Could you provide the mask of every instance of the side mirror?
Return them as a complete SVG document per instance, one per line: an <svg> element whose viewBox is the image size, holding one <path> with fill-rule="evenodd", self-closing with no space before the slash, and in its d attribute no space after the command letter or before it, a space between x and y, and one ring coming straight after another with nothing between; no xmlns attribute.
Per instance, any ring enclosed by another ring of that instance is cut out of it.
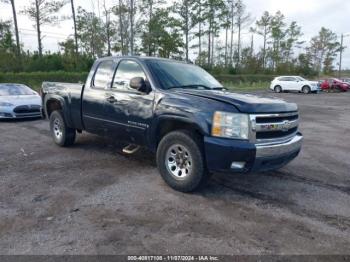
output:
<svg viewBox="0 0 350 262"><path fill-rule="evenodd" d="M131 88L144 93L149 93L150 89L147 85L145 81L142 77L135 77L131 79L129 84L130 88Z"/></svg>

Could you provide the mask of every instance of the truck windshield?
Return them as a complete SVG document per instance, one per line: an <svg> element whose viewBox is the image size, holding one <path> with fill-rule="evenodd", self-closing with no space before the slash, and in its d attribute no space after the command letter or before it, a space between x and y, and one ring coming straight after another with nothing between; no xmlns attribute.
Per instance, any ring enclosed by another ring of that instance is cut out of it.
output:
<svg viewBox="0 0 350 262"><path fill-rule="evenodd" d="M156 60L152 60L147 62L148 65L152 73L158 80L160 84L162 89L185 88L208 89L225 89L216 79L203 69L199 67L194 65L176 62Z"/></svg>

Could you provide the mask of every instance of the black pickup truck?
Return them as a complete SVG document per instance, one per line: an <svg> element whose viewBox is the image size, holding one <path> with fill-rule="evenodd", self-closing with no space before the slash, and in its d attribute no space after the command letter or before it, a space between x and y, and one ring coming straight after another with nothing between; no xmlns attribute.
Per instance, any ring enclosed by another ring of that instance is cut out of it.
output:
<svg viewBox="0 0 350 262"><path fill-rule="evenodd" d="M124 141L128 144L123 151L130 154L144 147L155 153L159 171L166 183L175 189L184 192L190 192L203 185L212 172L237 172L241 173L274 170L282 167L295 158L300 153L303 137L298 131L299 118L297 105L279 100L229 92L214 78L200 67L186 63L165 59L146 57L110 57L96 60L84 85L77 84L44 82L42 88L44 114L49 118L51 132L55 143L61 146L73 145L77 133L84 131L109 137L113 139Z"/></svg>

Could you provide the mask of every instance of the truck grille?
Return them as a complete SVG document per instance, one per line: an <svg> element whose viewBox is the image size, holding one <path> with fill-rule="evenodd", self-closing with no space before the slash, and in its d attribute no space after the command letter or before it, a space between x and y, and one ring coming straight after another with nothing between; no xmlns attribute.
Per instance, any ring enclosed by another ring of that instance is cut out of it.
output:
<svg viewBox="0 0 350 262"><path fill-rule="evenodd" d="M290 129L287 131L280 131L262 132L257 132L256 134L256 138L257 140L266 139L270 139L283 137L291 135L297 132L297 127Z"/></svg>
<svg viewBox="0 0 350 262"><path fill-rule="evenodd" d="M265 115L263 116L256 115L256 123L266 123L267 120L269 123L273 123L280 122L286 120L293 121L298 119L298 113L290 115L288 114L285 116L269 117Z"/></svg>
<svg viewBox="0 0 350 262"><path fill-rule="evenodd" d="M251 128L252 126L251 135L251 139L256 143L261 143L276 142L287 139L292 137L296 134L298 130L299 118L298 112L294 112L290 113L270 114L251 115Z"/></svg>

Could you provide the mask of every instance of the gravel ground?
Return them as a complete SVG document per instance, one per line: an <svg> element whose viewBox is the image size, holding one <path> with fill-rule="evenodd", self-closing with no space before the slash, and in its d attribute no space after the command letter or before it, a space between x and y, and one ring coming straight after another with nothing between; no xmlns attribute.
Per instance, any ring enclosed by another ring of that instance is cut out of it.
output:
<svg viewBox="0 0 350 262"><path fill-rule="evenodd" d="M350 254L350 93L309 95L295 94L276 94L261 92L268 96L275 96L299 104L302 119L301 127L305 140L302 152L299 157L287 166L278 171L261 174L239 175L215 174L207 187L193 194L183 194L172 190L163 182L157 170L153 156L144 151L132 156L122 155L120 144L89 134L78 135L76 144L70 148L60 148L54 145L49 134L47 121L38 120L34 121L0 122L0 254L205 254L220 255L240 254Z"/></svg>

